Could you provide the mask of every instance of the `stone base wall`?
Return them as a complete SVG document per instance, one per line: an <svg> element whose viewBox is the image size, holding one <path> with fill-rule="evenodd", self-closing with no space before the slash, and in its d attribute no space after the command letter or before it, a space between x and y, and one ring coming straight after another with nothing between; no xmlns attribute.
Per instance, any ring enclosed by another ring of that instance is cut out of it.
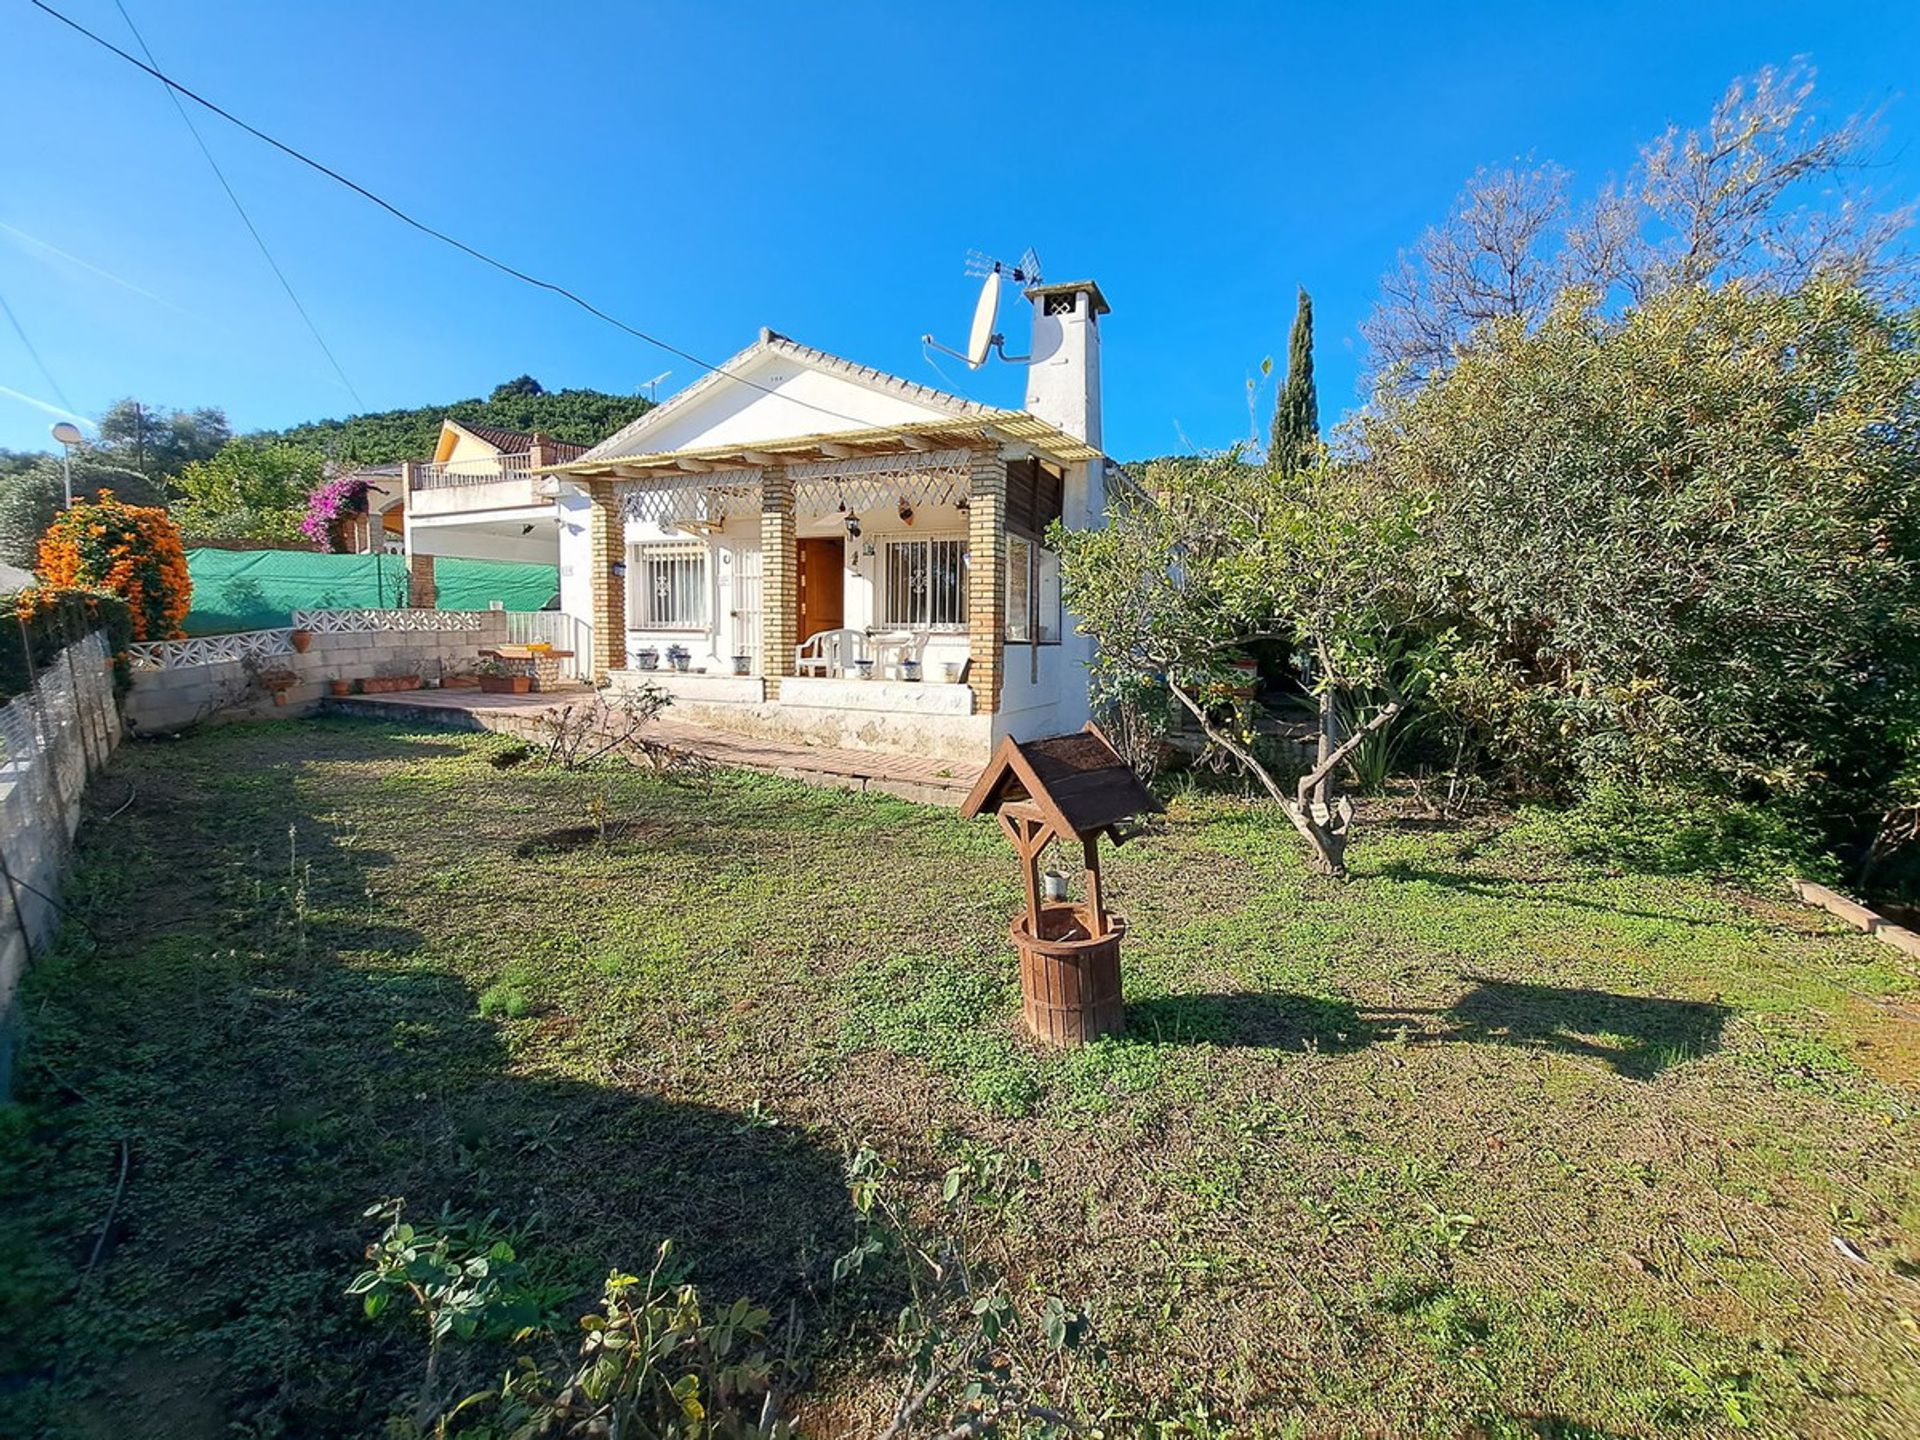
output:
<svg viewBox="0 0 1920 1440"><path fill-rule="evenodd" d="M280 704L252 684L248 666L235 660L157 670L136 670L133 688L122 706L126 721L136 733L164 733L214 721L292 717L310 713L335 679L360 680L410 673L436 680L446 673L474 670L479 650L507 643L507 620L504 612L481 612L481 629L460 631L313 633L308 651L279 654L253 663L252 672L286 670L297 678Z"/></svg>

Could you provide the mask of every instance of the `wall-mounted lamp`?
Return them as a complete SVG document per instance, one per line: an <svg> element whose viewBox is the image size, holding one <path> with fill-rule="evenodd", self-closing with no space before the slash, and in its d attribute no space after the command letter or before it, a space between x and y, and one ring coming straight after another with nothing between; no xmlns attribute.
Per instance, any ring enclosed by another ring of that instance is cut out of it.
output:
<svg viewBox="0 0 1920 1440"><path fill-rule="evenodd" d="M903 497L899 500L898 509L898 515L903 523L911 525L914 517L914 507Z"/></svg>
<svg viewBox="0 0 1920 1440"><path fill-rule="evenodd" d="M845 519L845 525L848 536L856 539L862 534L860 518L857 513L849 512Z"/></svg>

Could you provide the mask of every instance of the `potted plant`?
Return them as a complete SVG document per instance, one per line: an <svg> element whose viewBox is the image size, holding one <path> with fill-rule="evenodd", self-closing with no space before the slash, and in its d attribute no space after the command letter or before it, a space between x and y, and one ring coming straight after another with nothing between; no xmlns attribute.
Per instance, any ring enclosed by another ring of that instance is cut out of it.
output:
<svg viewBox="0 0 1920 1440"><path fill-rule="evenodd" d="M666 654L669 663L674 671L678 673L687 673L690 667L691 653L683 646L676 644L670 646Z"/></svg>
<svg viewBox="0 0 1920 1440"><path fill-rule="evenodd" d="M512 694L525 694L531 690L531 677L523 673L513 673L503 661L491 660L483 663L479 668L479 687L483 693Z"/></svg>
<svg viewBox="0 0 1920 1440"><path fill-rule="evenodd" d="M919 682L922 677L922 662L916 658L903 658L900 662L900 677L904 682L913 683Z"/></svg>
<svg viewBox="0 0 1920 1440"><path fill-rule="evenodd" d="M258 683L272 698L275 706L285 706L287 694L298 682L298 677L293 671L282 669L262 671L258 676Z"/></svg>
<svg viewBox="0 0 1920 1440"><path fill-rule="evenodd" d="M732 656L733 675L743 677L751 674L752 656L748 653L740 653Z"/></svg>
<svg viewBox="0 0 1920 1440"><path fill-rule="evenodd" d="M855 659L854 664L857 678L864 681L872 678L874 667L874 661L870 658Z"/></svg>
<svg viewBox="0 0 1920 1440"><path fill-rule="evenodd" d="M639 650L636 654L636 658L639 668L643 671L651 672L658 670L660 659L660 653L658 649L650 645Z"/></svg>
<svg viewBox="0 0 1920 1440"><path fill-rule="evenodd" d="M313 632L305 628L294 628L290 634L290 642L294 651L298 653L305 653L310 647Z"/></svg>
<svg viewBox="0 0 1920 1440"><path fill-rule="evenodd" d="M328 687L330 695L337 697L349 696L352 692L352 682L346 679L337 678L328 680Z"/></svg>

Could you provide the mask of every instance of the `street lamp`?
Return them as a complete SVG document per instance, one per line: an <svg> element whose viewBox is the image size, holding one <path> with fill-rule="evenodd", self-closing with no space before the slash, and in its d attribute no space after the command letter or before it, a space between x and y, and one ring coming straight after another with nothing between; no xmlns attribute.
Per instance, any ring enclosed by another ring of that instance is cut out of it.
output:
<svg viewBox="0 0 1920 1440"><path fill-rule="evenodd" d="M51 435L63 448L63 472L66 508L71 508L72 502L71 458L72 448L84 442L84 435L77 425L67 421L60 421L51 426Z"/></svg>

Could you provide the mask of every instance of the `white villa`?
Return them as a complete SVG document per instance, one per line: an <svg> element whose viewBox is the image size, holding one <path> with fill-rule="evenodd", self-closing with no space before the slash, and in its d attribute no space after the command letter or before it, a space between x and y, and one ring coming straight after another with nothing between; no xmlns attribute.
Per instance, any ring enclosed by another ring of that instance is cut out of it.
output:
<svg viewBox="0 0 1920 1440"><path fill-rule="evenodd" d="M772 332L585 454L559 455L542 446L507 460L487 436L454 439L432 467L407 467L408 553L559 559L561 604L581 639L580 673L619 687L653 682L672 692L677 716L746 733L984 764L999 741L1077 729L1087 720L1090 643L1062 612L1057 560L1043 545L1051 521L1078 528L1099 526L1115 471L1100 449L1099 324L1108 307L1093 282L1031 287L1033 335L1025 408L988 407L815 350Z"/></svg>

